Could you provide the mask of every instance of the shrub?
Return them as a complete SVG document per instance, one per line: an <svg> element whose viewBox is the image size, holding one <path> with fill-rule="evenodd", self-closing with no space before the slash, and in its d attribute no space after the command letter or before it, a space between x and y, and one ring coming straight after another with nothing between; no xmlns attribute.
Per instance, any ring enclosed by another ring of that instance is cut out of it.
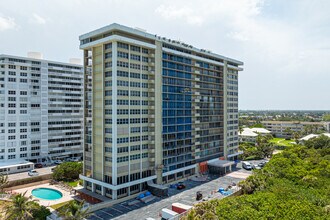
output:
<svg viewBox="0 0 330 220"><path fill-rule="evenodd" d="M58 181L73 181L79 178L79 174L81 174L83 170L83 164L79 162L65 162L65 163L58 165L55 169L53 173L53 179L57 180Z"/></svg>

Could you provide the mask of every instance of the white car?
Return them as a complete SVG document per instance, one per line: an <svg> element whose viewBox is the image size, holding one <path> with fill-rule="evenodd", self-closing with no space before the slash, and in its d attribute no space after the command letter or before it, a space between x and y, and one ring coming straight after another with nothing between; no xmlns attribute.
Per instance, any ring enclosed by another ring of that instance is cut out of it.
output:
<svg viewBox="0 0 330 220"><path fill-rule="evenodd" d="M29 172L28 170L28 175L31 176L37 176L40 174L35 170L30 170Z"/></svg>
<svg viewBox="0 0 330 220"><path fill-rule="evenodd" d="M57 164L58 165L63 163L64 162L60 160L56 160L55 159L54 164Z"/></svg>

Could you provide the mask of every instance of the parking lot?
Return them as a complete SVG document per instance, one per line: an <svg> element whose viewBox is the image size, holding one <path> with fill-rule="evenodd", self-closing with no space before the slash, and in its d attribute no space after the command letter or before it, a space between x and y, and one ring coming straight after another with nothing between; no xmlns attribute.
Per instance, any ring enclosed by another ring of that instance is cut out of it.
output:
<svg viewBox="0 0 330 220"><path fill-rule="evenodd" d="M10 174L8 176L8 181L13 181L27 178L31 177L28 175L28 171L25 171L25 172ZM49 166L51 167L47 167L35 169L39 174L39 176L50 174L52 173L51 169L56 166Z"/></svg>
<svg viewBox="0 0 330 220"><path fill-rule="evenodd" d="M236 170L224 176L209 175L208 180L204 182L199 182L188 180L182 181L186 187L184 190L179 190L175 188L169 188L169 197L163 198L156 197L154 200L146 204L142 202L139 202L133 205L129 206L128 202L133 201L132 200L103 209L97 211L92 214L89 218L90 220L123 219L137 219L142 220L150 217L158 220L161 219L160 215L161 209L166 208L171 209L171 204L177 202L182 203L188 205L192 205L196 204L196 192L201 191L203 195L203 198L224 198L224 196L217 192L219 188L226 188L233 183L237 183L251 175L252 171L241 169L241 163L239 163ZM262 161L261 160L259 161L252 161L257 164Z"/></svg>

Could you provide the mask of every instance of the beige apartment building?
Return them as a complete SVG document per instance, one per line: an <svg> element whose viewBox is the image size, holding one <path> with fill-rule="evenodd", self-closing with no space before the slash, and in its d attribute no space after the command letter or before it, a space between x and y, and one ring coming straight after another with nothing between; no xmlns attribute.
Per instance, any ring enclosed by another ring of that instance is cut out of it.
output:
<svg viewBox="0 0 330 220"><path fill-rule="evenodd" d="M85 84L85 119L84 172L81 177L84 181L85 189L112 199L117 199L135 194L147 189L147 183L154 182L158 184L166 183L198 173L199 164L209 161L224 159L234 159L239 154L238 149L238 71L242 70L242 62L204 50L196 48L183 42L172 40L142 31L117 24L112 24L80 36L80 47L84 52Z"/></svg>
<svg viewBox="0 0 330 220"><path fill-rule="evenodd" d="M262 121L263 126L270 131L277 137L291 137L291 134L287 132L289 128L292 132L302 132L306 130L307 128L308 133L315 133L318 131L328 131L329 133L330 127L330 122L310 122L290 121Z"/></svg>

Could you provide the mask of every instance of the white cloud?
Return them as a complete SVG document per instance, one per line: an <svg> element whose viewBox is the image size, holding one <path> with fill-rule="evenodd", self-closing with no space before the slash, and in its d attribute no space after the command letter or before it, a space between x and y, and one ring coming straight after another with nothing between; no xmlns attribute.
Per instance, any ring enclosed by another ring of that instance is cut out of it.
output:
<svg viewBox="0 0 330 220"><path fill-rule="evenodd" d="M35 13L33 13L32 18L31 20L30 18L30 22L33 23L40 24L42 25L46 24L46 19Z"/></svg>
<svg viewBox="0 0 330 220"><path fill-rule="evenodd" d="M15 29L17 26L14 19L10 17L8 17L2 16L0 13L0 31L10 30L11 29Z"/></svg>
<svg viewBox="0 0 330 220"><path fill-rule="evenodd" d="M168 20L182 19L186 21L188 24L193 25L201 25L204 21L202 17L197 15L196 14L194 10L188 7L177 8L173 6L169 5L170 6L161 5L156 9L156 13L158 13L163 17Z"/></svg>

